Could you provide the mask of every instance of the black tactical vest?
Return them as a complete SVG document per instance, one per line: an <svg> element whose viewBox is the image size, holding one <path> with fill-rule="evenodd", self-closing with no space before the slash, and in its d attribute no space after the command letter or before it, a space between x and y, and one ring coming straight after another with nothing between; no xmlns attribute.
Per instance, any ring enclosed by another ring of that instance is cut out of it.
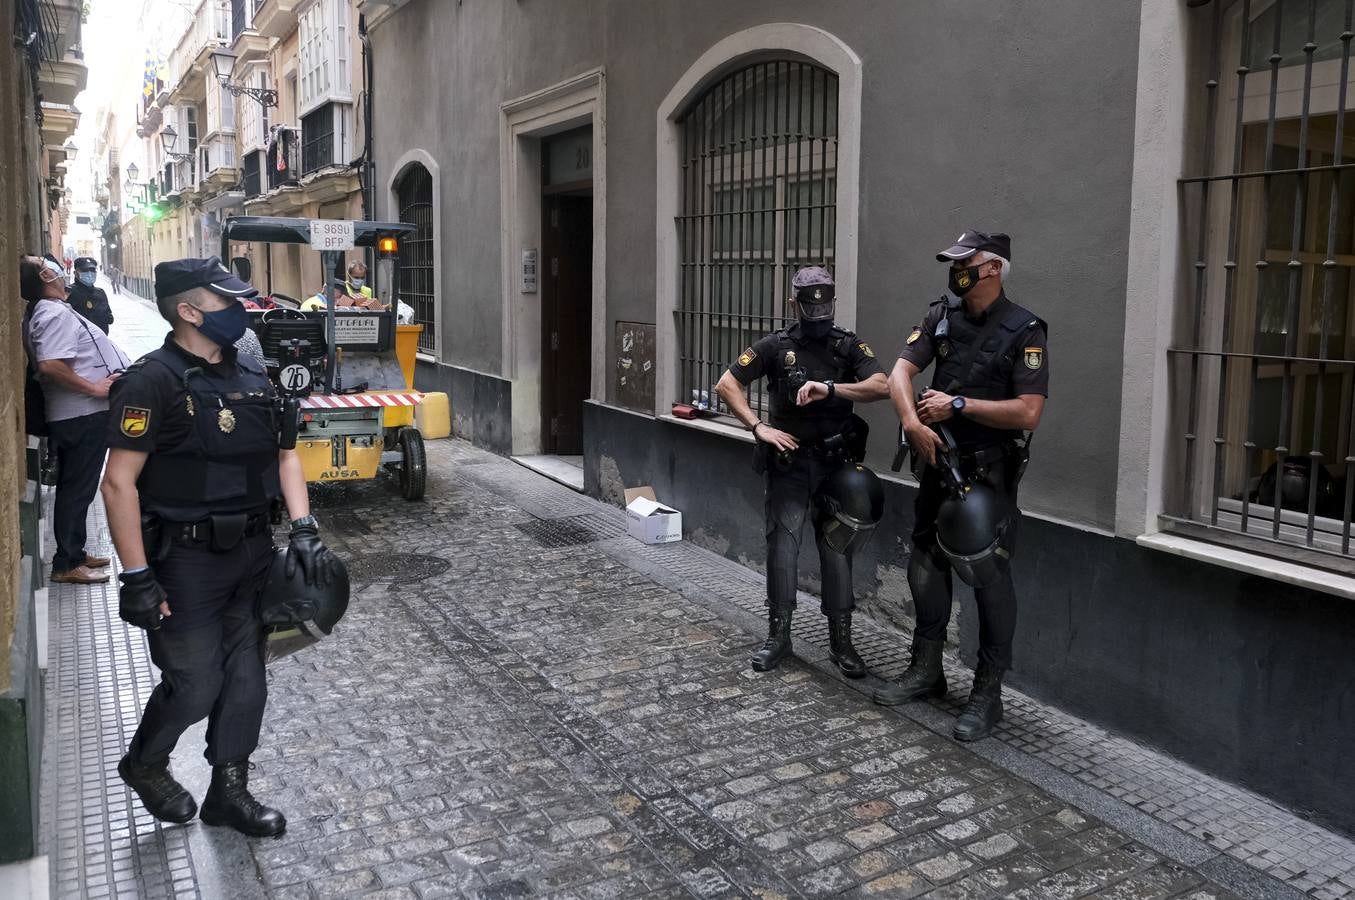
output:
<svg viewBox="0 0 1355 900"><path fill-rule="evenodd" d="M799 326L795 326L776 332L778 340L776 355L768 372L767 386L771 394L770 425L791 434L801 441L816 442L841 433L852 414L853 403L839 396L800 407L795 404L795 396L801 386L808 381L850 383L856 380L849 356L855 337L852 333L835 326L826 338L810 339L799 334Z"/></svg>
<svg viewBox="0 0 1355 900"><path fill-rule="evenodd" d="M1019 344L1023 336L1032 325L1044 326L1044 322L1023 307L1007 299L980 322L973 321L964 313L963 306L947 308L932 337L936 352L936 369L933 387L947 394L987 400L1006 400L1014 397L1011 375L1020 350ZM982 446L1020 437L1020 432L993 429L960 416L951 421L952 432L959 443L968 446Z"/></svg>
<svg viewBox="0 0 1355 900"><path fill-rule="evenodd" d="M150 454L137 483L143 512L154 513L172 521L197 521L213 513L263 512L280 493L278 431L270 384L260 363L246 355L239 355L234 373L220 374L203 367L185 367L183 360L163 347L145 356L146 363L163 365L186 390L185 402L193 424L187 439L178 447Z"/></svg>

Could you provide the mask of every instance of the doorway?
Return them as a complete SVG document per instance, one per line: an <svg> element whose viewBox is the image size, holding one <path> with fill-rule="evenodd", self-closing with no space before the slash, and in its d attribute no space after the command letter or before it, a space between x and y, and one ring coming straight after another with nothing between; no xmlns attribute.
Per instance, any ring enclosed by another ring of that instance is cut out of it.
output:
<svg viewBox="0 0 1355 900"><path fill-rule="evenodd" d="M582 466L584 402L591 396L592 336L593 205L591 154L592 129L583 128L543 141L542 156L541 290L542 356L541 379L542 453L557 456Z"/></svg>

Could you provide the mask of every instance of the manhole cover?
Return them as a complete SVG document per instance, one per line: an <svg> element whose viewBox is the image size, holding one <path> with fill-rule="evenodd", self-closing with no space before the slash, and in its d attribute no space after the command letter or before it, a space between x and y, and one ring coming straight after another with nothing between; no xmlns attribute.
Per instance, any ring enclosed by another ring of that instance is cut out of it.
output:
<svg viewBox="0 0 1355 900"><path fill-rule="evenodd" d="M350 580L370 582L415 582L444 573L449 567L449 563L440 557L416 554L382 554L359 557L350 561L348 565Z"/></svg>
<svg viewBox="0 0 1355 900"><path fill-rule="evenodd" d="M604 536L590 520L591 516L578 516L555 519L540 519L528 523L518 524L514 526L541 546L555 548L579 545L597 541Z"/></svg>

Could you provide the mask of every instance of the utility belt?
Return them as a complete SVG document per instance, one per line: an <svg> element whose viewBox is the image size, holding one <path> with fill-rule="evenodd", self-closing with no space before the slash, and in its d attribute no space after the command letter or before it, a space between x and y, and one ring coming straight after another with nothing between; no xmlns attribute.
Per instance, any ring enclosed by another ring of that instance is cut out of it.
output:
<svg viewBox="0 0 1355 900"><path fill-rule="evenodd" d="M789 470L797 460L807 459L827 463L861 462L864 458L869 428L868 424L854 414L839 433L815 442L801 442L796 449L781 451L775 449L769 444L759 440L755 442L753 462L753 469L758 474L764 474L770 466L782 472Z"/></svg>
<svg viewBox="0 0 1355 900"><path fill-rule="evenodd" d="M1024 475L1030 459L1029 447L1030 436L1019 439L1011 439L995 444L974 448L959 447L956 454L961 472L981 480L993 471L1003 475L1011 487L1015 488Z"/></svg>
<svg viewBox="0 0 1355 900"><path fill-rule="evenodd" d="M271 528L271 518L267 511L252 513L219 513L195 522L176 522L165 520L153 514L142 515L142 529L143 543L149 560L156 562L163 560L173 545L204 547L216 553L227 553L246 538L269 532Z"/></svg>

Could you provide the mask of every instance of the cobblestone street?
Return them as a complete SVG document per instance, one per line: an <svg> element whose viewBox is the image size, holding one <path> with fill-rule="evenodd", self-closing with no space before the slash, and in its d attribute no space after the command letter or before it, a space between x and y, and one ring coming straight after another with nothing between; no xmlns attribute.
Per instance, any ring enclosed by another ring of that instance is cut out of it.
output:
<svg viewBox="0 0 1355 900"><path fill-rule="evenodd" d="M53 585L44 811L56 896L313 897L818 897L1340 897L1355 893L1355 847L1256 797L1013 694L999 738L965 748L948 737L951 716L969 681L961 674L947 702L884 711L867 699L874 680L848 684L825 663L823 627L810 602L797 621L797 658L768 676L751 672L746 659L757 638L762 577L689 543L645 547L624 534L622 513L459 441L432 442L427 501L407 504L389 480L312 491L327 541L350 562L355 598L334 639L270 668L270 705L252 784L290 817L284 837L255 841L198 823L165 827L147 816L114 771L154 677L142 637L118 621L113 588ZM124 298L114 334L135 354L159 343L162 331L149 305ZM862 622L860 644L876 675L901 668L902 638ZM199 798L208 781L199 726L178 747L175 770ZM107 526L96 508L94 534L107 547Z"/></svg>

